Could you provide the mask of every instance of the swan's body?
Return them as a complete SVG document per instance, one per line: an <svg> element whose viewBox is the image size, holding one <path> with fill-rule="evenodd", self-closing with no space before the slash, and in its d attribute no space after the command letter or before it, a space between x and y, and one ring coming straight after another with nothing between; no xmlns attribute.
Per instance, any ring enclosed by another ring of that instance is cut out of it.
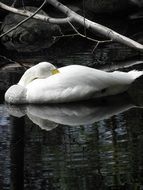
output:
<svg viewBox="0 0 143 190"><path fill-rule="evenodd" d="M74 65L62 67L57 70L53 65L47 62L43 62L27 70L20 80L18 84L13 86L9 88L5 95L6 102L15 104L24 103L55 103L72 102L82 100L86 100L92 98L105 96L117 94L126 91L130 84L137 78L143 74L143 71L131 71L127 73L122 72L118 71L111 72L107 72L79 65Z"/></svg>

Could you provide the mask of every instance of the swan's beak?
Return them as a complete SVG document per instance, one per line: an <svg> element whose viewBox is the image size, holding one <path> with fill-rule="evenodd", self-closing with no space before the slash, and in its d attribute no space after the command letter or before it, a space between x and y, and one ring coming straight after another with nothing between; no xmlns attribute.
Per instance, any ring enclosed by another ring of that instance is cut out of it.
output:
<svg viewBox="0 0 143 190"><path fill-rule="evenodd" d="M54 69L51 71L52 75L59 73L61 72L57 69Z"/></svg>

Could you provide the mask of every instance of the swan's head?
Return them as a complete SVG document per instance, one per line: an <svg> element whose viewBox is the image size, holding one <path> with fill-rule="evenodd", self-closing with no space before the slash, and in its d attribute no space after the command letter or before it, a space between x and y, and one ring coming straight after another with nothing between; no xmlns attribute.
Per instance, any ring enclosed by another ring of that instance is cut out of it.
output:
<svg viewBox="0 0 143 190"><path fill-rule="evenodd" d="M26 103L26 88L20 85L13 85L6 91L5 96L5 100L7 103L14 104L21 104Z"/></svg>
<svg viewBox="0 0 143 190"><path fill-rule="evenodd" d="M27 85L31 82L36 79L41 79L46 78L52 75L59 73L58 69L55 66L48 62L40 62L40 63L34 66L27 70L21 78L18 84L22 86L26 86Z"/></svg>
<svg viewBox="0 0 143 190"><path fill-rule="evenodd" d="M33 68L35 69L35 73L38 79L39 78L46 78L57 73L59 73L58 69L53 65L51 63L47 62L40 62L40 63L34 66Z"/></svg>

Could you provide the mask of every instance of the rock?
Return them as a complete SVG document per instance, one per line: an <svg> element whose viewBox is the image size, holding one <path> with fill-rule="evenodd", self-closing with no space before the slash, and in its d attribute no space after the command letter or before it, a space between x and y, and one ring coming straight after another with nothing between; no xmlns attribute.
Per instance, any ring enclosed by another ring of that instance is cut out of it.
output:
<svg viewBox="0 0 143 190"><path fill-rule="evenodd" d="M34 19L30 19L24 23L14 30L6 35L2 38L2 43L6 48L11 50L15 50L19 52L25 52L38 51L49 47L55 43L55 39L54 36L59 35L60 35L60 27L56 24L51 24ZM9 13L5 18L1 27L1 33L3 33L13 27L20 22L26 17L18 15L17 14ZM26 7L27 10L34 11L38 9L35 7ZM38 13L45 15L48 15L43 11L42 10Z"/></svg>

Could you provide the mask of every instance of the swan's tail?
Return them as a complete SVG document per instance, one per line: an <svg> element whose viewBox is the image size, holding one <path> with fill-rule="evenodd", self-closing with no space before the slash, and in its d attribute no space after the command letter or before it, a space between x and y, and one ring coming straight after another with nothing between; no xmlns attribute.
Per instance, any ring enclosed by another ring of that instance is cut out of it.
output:
<svg viewBox="0 0 143 190"><path fill-rule="evenodd" d="M132 79L136 80L135 79L143 75L143 71L131 70L133 71L130 71L128 72L132 78Z"/></svg>

